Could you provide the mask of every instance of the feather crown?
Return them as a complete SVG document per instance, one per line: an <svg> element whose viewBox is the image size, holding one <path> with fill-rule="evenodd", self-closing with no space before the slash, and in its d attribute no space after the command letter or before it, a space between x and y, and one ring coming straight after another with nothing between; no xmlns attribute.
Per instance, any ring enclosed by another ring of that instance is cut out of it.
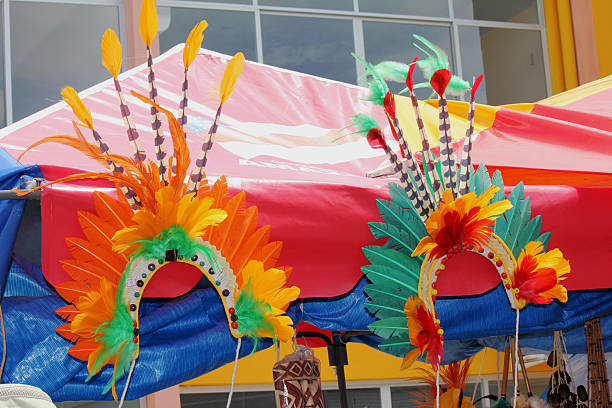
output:
<svg viewBox="0 0 612 408"><path fill-rule="evenodd" d="M140 300L146 295L147 286L160 270L162 280L171 275L179 279L181 274L166 273L177 268L197 270L207 277L224 306L228 330L236 338L247 336L252 338L269 337L286 342L293 337L293 322L285 313L289 304L299 296L300 288L286 285L292 268L275 266L283 243L269 241L270 226L258 226L258 207L246 207L244 191L230 197L224 176L210 186L203 171L223 104L227 102L244 67L244 55L238 52L229 62L224 73L217 116L202 144L199 159L192 168L183 124L154 100L132 92L133 96L152 107L166 117L174 154L166 165L157 154L157 161L145 160L146 154L140 147L137 133L117 77L121 68L121 45L114 31L108 29L102 40L103 63L115 79L114 84L121 106L120 110L134 157L113 154L96 130L89 111L74 89L64 88L62 95L82 124L91 130L95 143L88 142L75 124L76 137L65 135L47 137L36 143L56 142L77 149L105 167L106 171L78 173L44 184L41 188L58 183L87 179L105 179L117 185L117 199L100 192L93 192L95 212L78 212L79 221L85 238L66 238L72 257L62 261L62 267L73 280L56 285L57 291L69 304L57 310L58 315L69 322L58 328L57 333L75 344L67 352L74 357L87 362L88 381L106 365L113 365L113 375L103 392L111 390L116 399L115 384L135 362L139 355L139 339L145 332L140 330L139 317ZM157 16L153 0L144 0L141 15L141 33L147 47L157 32ZM207 24L204 20L194 28L187 42L185 71L194 62ZM184 86L182 108L186 106L187 91ZM151 81L152 95L157 94ZM16 191L20 196L31 192Z"/></svg>

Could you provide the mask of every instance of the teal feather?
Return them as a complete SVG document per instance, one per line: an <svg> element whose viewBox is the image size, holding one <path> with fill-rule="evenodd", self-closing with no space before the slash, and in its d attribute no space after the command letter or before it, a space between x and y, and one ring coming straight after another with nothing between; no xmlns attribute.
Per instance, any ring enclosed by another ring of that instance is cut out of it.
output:
<svg viewBox="0 0 612 408"><path fill-rule="evenodd" d="M410 209L405 209L399 206L392 201L391 202L381 199L377 199L376 202L377 208L383 221L409 233L417 240L421 240L426 235L426 230L422 221L418 216L415 217L414 211Z"/></svg>
<svg viewBox="0 0 612 408"><path fill-rule="evenodd" d="M493 408L512 408L512 404L510 404L510 402L504 398L500 398L492 407Z"/></svg>
<svg viewBox="0 0 612 408"><path fill-rule="evenodd" d="M390 197L393 202L403 208L411 209L415 216L419 219L418 214L411 202L408 195L403 187L396 183L389 183L388 188Z"/></svg>
<svg viewBox="0 0 612 408"><path fill-rule="evenodd" d="M529 242L534 238L539 236L541 231L541 215L537 215L537 216L530 220L524 227L520 229L516 243L511 250L515 258L519 258L518 257L521 251L526 245Z"/></svg>
<svg viewBox="0 0 612 408"><path fill-rule="evenodd" d="M408 332L408 328L407 326L408 320L405 316L403 317L393 317L382 319L370 324L368 328L380 337L385 338L389 338L397 333Z"/></svg>
<svg viewBox="0 0 612 408"><path fill-rule="evenodd" d="M389 302L393 302L398 307L404 307L407 300L409 296L402 295L400 287L393 291L389 291L381 290L378 286L374 285L367 285L364 289L364 291L369 298L373 301L380 298L386 298Z"/></svg>
<svg viewBox="0 0 612 408"><path fill-rule="evenodd" d="M408 333L402 333L402 334L394 336L380 343L378 347L383 351L396 356L403 357L412 350L416 348L410 343L410 339Z"/></svg>
<svg viewBox="0 0 612 408"><path fill-rule="evenodd" d="M491 179L489 175L488 171L485 165L481 163L476 171L474 175L475 189L474 191L478 197L479 196L488 190L492 185Z"/></svg>
<svg viewBox="0 0 612 408"><path fill-rule="evenodd" d="M524 187L523 182L519 182L515 188L511 192L508 197L508 201L514 206L508 210L496 219L495 230L495 234L505 241L506 236L508 229L508 223L516 209L517 202L523 199L524 195Z"/></svg>
<svg viewBox="0 0 612 408"><path fill-rule="evenodd" d="M410 64L406 64L398 62L392 61L384 61L374 66L375 71L384 79L390 81L405 83L410 68Z"/></svg>
<svg viewBox="0 0 612 408"><path fill-rule="evenodd" d="M418 43L413 43L414 46L428 56L428 58L417 60L417 65L424 75L428 80L437 71L441 69L449 69L450 65L448 57L442 49L425 38L421 36L414 34L413 37L427 47L430 51L425 50Z"/></svg>
<svg viewBox="0 0 612 408"><path fill-rule="evenodd" d="M496 170L493 175L491 180L493 185L494 185L500 189L495 193L494 199L493 197L492 202L496 202L503 201L505 198L504 188L504 184L502 176L500 171Z"/></svg>
<svg viewBox="0 0 612 408"><path fill-rule="evenodd" d="M462 96L466 91L471 90L471 86L469 82L456 75L453 75L446 89L446 94L453 96Z"/></svg>
<svg viewBox="0 0 612 408"><path fill-rule="evenodd" d="M541 235L541 236L534 240L535 241L537 241L542 242L544 251L545 249L546 251L548 247L551 234L550 232L546 232Z"/></svg>
<svg viewBox="0 0 612 408"><path fill-rule="evenodd" d="M403 296L382 290L382 291L377 290L378 286L376 285L369 285L363 290L369 298L368 304L372 305L372 307L368 307L368 310L380 319L388 317L397 317L399 313L395 310L404 310L406 300L403 299ZM392 311L385 309L381 309L375 305L384 305L393 309Z"/></svg>
<svg viewBox="0 0 612 408"><path fill-rule="evenodd" d="M372 77L372 79L368 80L367 83L370 92L367 98L363 99L369 101L381 106L384 106L384 99L386 95L389 90L387 85L383 78L377 73L375 69L371 64L357 56L355 53L350 53L354 58L363 64L366 69L366 73Z"/></svg>
<svg viewBox="0 0 612 408"><path fill-rule="evenodd" d="M373 128L381 129L378 123L372 116L365 114L357 114L350 117L353 122L348 127L353 127L357 129L356 133L362 134L366 134Z"/></svg>
<svg viewBox="0 0 612 408"><path fill-rule="evenodd" d="M476 171L473 166L474 165L470 165L469 170L470 176L468 184L468 188L469 192L475 192L476 187L476 182L475 175Z"/></svg>
<svg viewBox="0 0 612 408"><path fill-rule="evenodd" d="M514 252L518 241L518 236L520 232L531 218L531 213L530 198L528 197L516 203L517 205L510 219L507 232L504 240L511 252Z"/></svg>
<svg viewBox="0 0 612 408"><path fill-rule="evenodd" d="M367 310L374 315L379 319L383 319L385 318L405 316L404 309L387 305L386 302L375 303L369 301L364 303Z"/></svg>
<svg viewBox="0 0 612 408"><path fill-rule="evenodd" d="M401 249L405 249L412 253L420 241L411 234L401 230L394 225L382 222L370 222L369 224L370 230L375 239L381 239L388 238L388 239L384 246L387 248Z"/></svg>
<svg viewBox="0 0 612 408"><path fill-rule="evenodd" d="M418 293L418 286L420 269L415 271L410 269L406 266L392 266L381 264L366 265L361 268L362 272L367 276L369 280L381 290L398 294L406 298ZM401 256L407 257L398 251L381 249L383 251L389 251L397 253ZM376 260L371 254L367 254L371 257Z"/></svg>

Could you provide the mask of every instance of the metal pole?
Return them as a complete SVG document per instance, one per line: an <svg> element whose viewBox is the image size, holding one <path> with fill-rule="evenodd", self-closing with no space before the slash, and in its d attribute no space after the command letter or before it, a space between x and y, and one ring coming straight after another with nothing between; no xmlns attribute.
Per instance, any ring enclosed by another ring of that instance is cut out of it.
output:
<svg viewBox="0 0 612 408"><path fill-rule="evenodd" d="M344 365L336 365L336 370L339 392L340 390L340 404L341 408L349 408L348 402L348 398L346 384L345 374L344 369Z"/></svg>

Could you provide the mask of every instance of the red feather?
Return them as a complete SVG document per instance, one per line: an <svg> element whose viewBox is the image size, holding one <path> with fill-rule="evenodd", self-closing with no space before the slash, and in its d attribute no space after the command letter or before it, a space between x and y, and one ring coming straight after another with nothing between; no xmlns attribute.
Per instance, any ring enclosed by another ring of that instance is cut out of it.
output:
<svg viewBox="0 0 612 408"><path fill-rule="evenodd" d="M387 92L387 93L384 99L384 106L385 110L391 119L395 119L396 116L395 111L395 107L394 96L391 92Z"/></svg>
<svg viewBox="0 0 612 408"><path fill-rule="evenodd" d="M71 303L75 303L80 297L86 295L90 290L87 286L79 282L72 281L68 281L55 285L55 288L62 298Z"/></svg>
<svg viewBox="0 0 612 408"><path fill-rule="evenodd" d="M477 77L472 87L471 92L471 97L472 101L475 97L475 94L484 77L484 76L482 73L481 75Z"/></svg>
<svg viewBox="0 0 612 408"><path fill-rule="evenodd" d="M414 86L412 76L413 78L413 73L415 69L416 65L416 61L418 60L418 56L416 57L415 57L410 66L408 74L406 80L406 84L410 91L413 92L413 88Z"/></svg>
<svg viewBox="0 0 612 408"><path fill-rule="evenodd" d="M58 327L57 327L56 331L59 335L72 342L77 342L80 337L72 332L71 327L71 323L67 323L63 325Z"/></svg>
<svg viewBox="0 0 612 408"><path fill-rule="evenodd" d="M75 358L83 361L87 361L90 354L96 350L99 346L98 342L91 341L85 341L81 338L77 343L77 344L72 347L68 350L68 354Z"/></svg>
<svg viewBox="0 0 612 408"><path fill-rule="evenodd" d="M430 83L432 87L440 97L443 95L451 79L452 75L450 71L446 69L442 69L435 72L430 79Z"/></svg>
<svg viewBox="0 0 612 408"><path fill-rule="evenodd" d="M74 321L73 320L80 312L74 305L70 304L65 306L64 306L56 310L56 314L61 318L70 322Z"/></svg>
<svg viewBox="0 0 612 408"><path fill-rule="evenodd" d="M367 140L370 146L371 147L375 149L377 148L381 148L386 149L387 145L383 135L381 131L380 130L376 128L371 128L367 135Z"/></svg>

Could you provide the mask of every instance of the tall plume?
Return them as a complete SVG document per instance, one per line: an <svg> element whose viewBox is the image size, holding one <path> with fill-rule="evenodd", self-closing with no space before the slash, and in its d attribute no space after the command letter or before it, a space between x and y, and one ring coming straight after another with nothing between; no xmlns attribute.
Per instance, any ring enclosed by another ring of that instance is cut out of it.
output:
<svg viewBox="0 0 612 408"><path fill-rule="evenodd" d="M414 92L414 86L412 77L418 57L413 60L406 78L406 84L408 88L412 106L415 114L418 129L422 144L422 151L424 162L424 167L431 182L432 186L432 191L434 202L434 209L436 209L441 199L442 192L441 191L441 181L435 166L435 161L431 151L422 116L421 115L417 98Z"/></svg>
<svg viewBox="0 0 612 408"><path fill-rule="evenodd" d="M468 126L466 133L463 149L462 158L460 164L459 187L459 194L462 195L467 194L469 190L469 181L470 175L469 170L471 163L472 138L474 131L475 103L475 95L477 90L483 79L482 73L478 78L476 78L471 89L471 93L470 108L468 116Z"/></svg>
<svg viewBox="0 0 612 408"><path fill-rule="evenodd" d="M441 146L440 155L442 170L442 177L446 189L450 189L457 198L457 186L455 162L452 144L452 139L450 127L450 121L446 98L444 93L452 75L447 69L442 69L435 72L431 78L430 82L432 87L439 96L438 106L439 116L439 138Z"/></svg>
<svg viewBox="0 0 612 408"><path fill-rule="evenodd" d="M133 122L129 108L126 102L119 82L117 78L121 69L122 61L122 51L121 44L116 34L112 29L108 29L104 34L102 40L102 63L113 76L115 88L117 93L121 113L127 132L128 139L132 148L135 159L143 163L147 156L144 151L140 149L138 141L139 135Z"/></svg>
<svg viewBox="0 0 612 408"><path fill-rule="evenodd" d="M155 85L155 75L153 67L153 60L151 50L151 44L158 31L158 18L154 0L143 0L141 8L139 31L141 36L147 47L147 60L149 93L149 98L156 103L158 103L157 94L157 89ZM156 157L159 167L159 173L163 184L168 184L167 174L168 164L168 160L165 145L165 138L164 133L161 127L161 116L155 106L151 106L150 109L152 129L154 133L154 142Z"/></svg>
<svg viewBox="0 0 612 408"><path fill-rule="evenodd" d="M190 176L187 189L188 193L197 193L199 185L203 175L203 172L207 162L207 154L212 147L223 105L228 100L234 89L236 81L243 71L245 61L243 53L239 52L232 57L227 65L222 79L219 93L220 101L213 123L210 128L206 139L203 144L198 158L196 162L196 167L194 173Z"/></svg>

